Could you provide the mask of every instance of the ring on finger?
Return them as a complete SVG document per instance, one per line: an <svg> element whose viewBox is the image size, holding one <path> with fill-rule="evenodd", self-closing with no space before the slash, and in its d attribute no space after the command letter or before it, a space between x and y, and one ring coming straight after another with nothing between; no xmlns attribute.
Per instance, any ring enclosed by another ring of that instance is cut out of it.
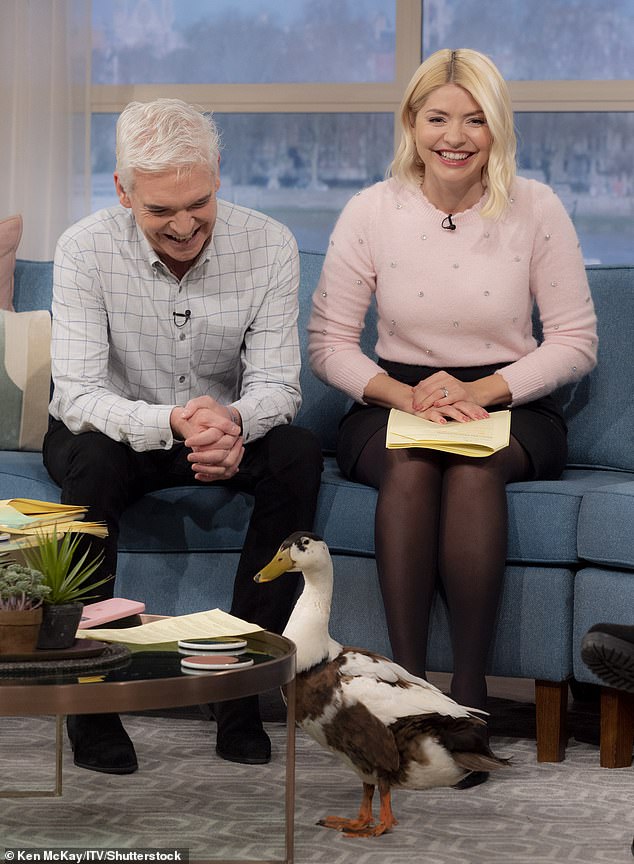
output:
<svg viewBox="0 0 634 864"><path fill-rule="evenodd" d="M441 389L444 398L448 398L449 396L449 392L447 388L446 387L442 387Z"/></svg>

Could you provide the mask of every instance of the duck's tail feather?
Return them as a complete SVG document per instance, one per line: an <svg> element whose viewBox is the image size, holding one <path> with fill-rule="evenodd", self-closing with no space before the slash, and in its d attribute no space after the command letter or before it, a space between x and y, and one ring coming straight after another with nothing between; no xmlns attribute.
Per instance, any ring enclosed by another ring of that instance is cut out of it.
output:
<svg viewBox="0 0 634 864"><path fill-rule="evenodd" d="M460 767L470 771L485 771L496 770L502 767L506 767L511 764L511 760L498 757L491 753L490 755L481 753L469 752L455 752L451 753L454 760Z"/></svg>

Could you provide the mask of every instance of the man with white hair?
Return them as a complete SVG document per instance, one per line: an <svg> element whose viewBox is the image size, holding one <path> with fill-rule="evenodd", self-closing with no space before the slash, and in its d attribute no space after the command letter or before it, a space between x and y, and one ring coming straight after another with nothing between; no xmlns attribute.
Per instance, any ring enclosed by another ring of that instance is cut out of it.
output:
<svg viewBox="0 0 634 864"><path fill-rule="evenodd" d="M295 581L285 582L276 593L260 592L252 579L290 532L312 527L322 465L319 443L310 431L290 425L300 406L300 358L297 330L299 258L295 239L286 227L262 214L219 200L219 136L212 118L178 99L159 99L149 103L130 102L117 123L117 161L114 179L121 206L98 211L69 228L58 241L54 270L52 361L54 389L43 453L48 472L61 487L61 501L88 506L87 518L107 523L107 540L86 539L95 553L103 543L104 559L96 578L115 574L120 516L128 505L148 491L174 486L219 483L254 495L254 508L236 575L231 613L278 633L284 628L293 600ZM130 773L138 768L134 748L117 714L69 716L67 725L76 765L108 773ZM270 760L270 742L261 724L257 696L216 705L218 755L229 760L257 764ZM111 578L98 599L113 595Z"/></svg>

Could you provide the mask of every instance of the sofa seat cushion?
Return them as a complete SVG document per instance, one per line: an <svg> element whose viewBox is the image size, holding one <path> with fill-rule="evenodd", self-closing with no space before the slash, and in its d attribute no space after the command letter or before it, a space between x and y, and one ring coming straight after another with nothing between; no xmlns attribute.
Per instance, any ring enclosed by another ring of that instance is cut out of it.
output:
<svg viewBox="0 0 634 864"><path fill-rule="evenodd" d="M577 564L581 555L578 546L578 517L584 498L589 492L602 487L617 487L627 482L630 477L627 473L581 468L565 470L561 478L553 481L533 481L511 484L507 488L509 507L509 537L507 561L513 563L572 565Z"/></svg>
<svg viewBox="0 0 634 864"><path fill-rule="evenodd" d="M127 509L121 522L119 548L121 552L146 553L164 552L193 553L204 551L238 551L242 549L252 509L252 496L229 491L221 486L210 484L206 486L187 486L165 489L146 494Z"/></svg>
<svg viewBox="0 0 634 864"><path fill-rule="evenodd" d="M60 501L60 489L52 480L42 462L42 454L38 452L0 451L0 499L8 499L17 497L56 502Z"/></svg>
<svg viewBox="0 0 634 864"><path fill-rule="evenodd" d="M571 469L565 471L561 479L554 481L535 481L510 484L507 491L509 510L509 532L507 562L518 564L549 564L568 566L578 563L577 540L577 521L583 497L588 491L611 484L616 486L627 482L630 475L621 472L595 471L588 469ZM315 530L324 538L334 553L355 554L372 557L374 553L374 515L377 493L375 489L346 480L340 472L333 457L326 457Z"/></svg>
<svg viewBox="0 0 634 864"><path fill-rule="evenodd" d="M604 485L587 492L584 496L580 510L578 528L578 545L580 557L588 561L614 568L634 570L634 474L624 472L623 477L624 482Z"/></svg>

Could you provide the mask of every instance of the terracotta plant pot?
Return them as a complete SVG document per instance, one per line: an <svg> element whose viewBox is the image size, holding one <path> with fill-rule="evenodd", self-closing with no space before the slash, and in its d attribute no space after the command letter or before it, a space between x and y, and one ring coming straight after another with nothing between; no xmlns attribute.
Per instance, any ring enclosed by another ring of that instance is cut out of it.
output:
<svg viewBox="0 0 634 864"><path fill-rule="evenodd" d="M42 606L35 609L14 611L0 610L0 654L18 654L34 652L36 646L43 614Z"/></svg>
<svg viewBox="0 0 634 864"><path fill-rule="evenodd" d="M75 643L76 633L81 617L84 603L78 602L60 604L44 604L42 621L37 642L37 649L56 650L72 647Z"/></svg>

